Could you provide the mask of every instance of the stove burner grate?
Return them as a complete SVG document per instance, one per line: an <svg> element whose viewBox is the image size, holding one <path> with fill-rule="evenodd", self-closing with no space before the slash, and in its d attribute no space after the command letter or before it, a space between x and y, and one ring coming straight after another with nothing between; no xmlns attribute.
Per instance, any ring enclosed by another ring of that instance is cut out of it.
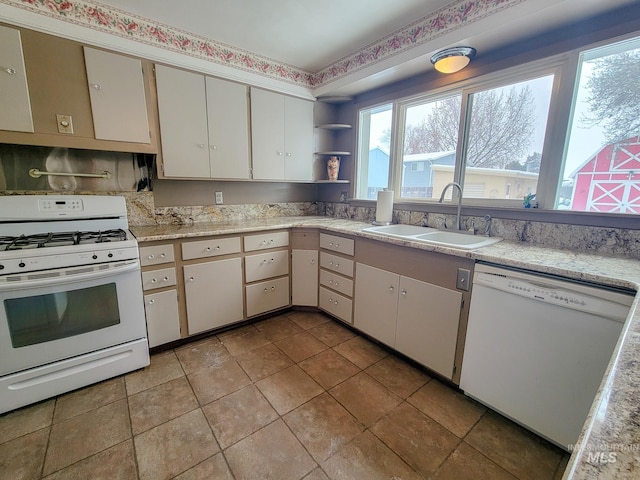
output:
<svg viewBox="0 0 640 480"><path fill-rule="evenodd" d="M119 229L114 229L110 230L98 231L55 232L43 233L30 235L10 236L4 236L0 237L0 251L6 251L26 249L85 244L124 241L127 237L126 231Z"/></svg>

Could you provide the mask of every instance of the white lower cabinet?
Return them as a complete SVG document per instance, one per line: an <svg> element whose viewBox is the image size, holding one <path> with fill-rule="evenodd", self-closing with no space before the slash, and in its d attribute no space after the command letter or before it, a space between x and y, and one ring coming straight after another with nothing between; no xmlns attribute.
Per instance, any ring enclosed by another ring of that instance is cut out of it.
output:
<svg viewBox="0 0 640 480"><path fill-rule="evenodd" d="M289 276L257 283L246 286L246 295L247 317L251 317L263 313L280 308L288 306L290 297L289 290Z"/></svg>
<svg viewBox="0 0 640 480"><path fill-rule="evenodd" d="M352 323L352 300L340 294L321 286L319 289L319 307L324 310L348 323Z"/></svg>
<svg viewBox="0 0 640 480"><path fill-rule="evenodd" d="M459 321L462 304L462 294L458 292L366 265L357 262L356 269L354 326L359 329L449 379L453 378Z"/></svg>
<svg viewBox="0 0 640 480"><path fill-rule="evenodd" d="M240 257L183 266L185 285L185 292L189 335L201 332L243 320L242 275L242 262Z"/></svg>
<svg viewBox="0 0 640 480"><path fill-rule="evenodd" d="M318 250L310 250L294 249L292 252L292 304L299 306L318 306Z"/></svg>
<svg viewBox="0 0 640 480"><path fill-rule="evenodd" d="M173 289L156 293L146 294L144 297L149 347L153 347L177 340L181 337L179 321L177 290Z"/></svg>
<svg viewBox="0 0 640 480"><path fill-rule="evenodd" d="M460 292L444 288L406 277L400 276L400 283L395 348L404 354L447 378L452 379L462 301L462 296Z"/></svg>
<svg viewBox="0 0 640 480"><path fill-rule="evenodd" d="M366 265L357 262L356 267L355 296L356 301L354 319L354 326L371 336L391 347L395 346L397 308L399 281L399 275Z"/></svg>

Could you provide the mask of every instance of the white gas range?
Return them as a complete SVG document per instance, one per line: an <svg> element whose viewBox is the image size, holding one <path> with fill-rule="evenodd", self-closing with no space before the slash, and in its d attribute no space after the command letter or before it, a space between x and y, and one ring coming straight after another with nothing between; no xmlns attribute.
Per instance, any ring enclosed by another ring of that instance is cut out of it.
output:
<svg viewBox="0 0 640 480"><path fill-rule="evenodd" d="M137 242L128 230L125 199L116 196L32 195L0 196L0 413L149 365L149 359Z"/></svg>

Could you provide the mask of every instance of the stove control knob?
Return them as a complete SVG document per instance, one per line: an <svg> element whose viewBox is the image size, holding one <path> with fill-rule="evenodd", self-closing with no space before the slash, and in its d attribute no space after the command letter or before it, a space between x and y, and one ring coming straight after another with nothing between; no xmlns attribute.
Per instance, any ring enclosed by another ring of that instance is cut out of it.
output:
<svg viewBox="0 0 640 480"><path fill-rule="evenodd" d="M21 262L17 265L21 268L23 268L27 265L23 262Z"/></svg>
<svg viewBox="0 0 640 480"><path fill-rule="evenodd" d="M107 257L108 256L110 258L114 257L113 256L113 253L108 253Z"/></svg>
<svg viewBox="0 0 640 480"><path fill-rule="evenodd" d="M95 254L93 254L92 256L92 260L93 258L94 260L98 258L99 257Z"/></svg>
<svg viewBox="0 0 640 480"><path fill-rule="evenodd" d="M0 270L3 270L5 268L4 265L0 264Z"/></svg>

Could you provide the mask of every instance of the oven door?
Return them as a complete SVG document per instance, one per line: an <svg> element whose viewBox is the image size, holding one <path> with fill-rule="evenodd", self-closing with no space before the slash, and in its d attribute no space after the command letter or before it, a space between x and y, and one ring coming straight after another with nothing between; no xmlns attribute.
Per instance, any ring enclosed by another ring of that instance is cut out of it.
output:
<svg viewBox="0 0 640 480"><path fill-rule="evenodd" d="M9 277L0 283L0 376L146 337L146 330L139 260L31 273Z"/></svg>

